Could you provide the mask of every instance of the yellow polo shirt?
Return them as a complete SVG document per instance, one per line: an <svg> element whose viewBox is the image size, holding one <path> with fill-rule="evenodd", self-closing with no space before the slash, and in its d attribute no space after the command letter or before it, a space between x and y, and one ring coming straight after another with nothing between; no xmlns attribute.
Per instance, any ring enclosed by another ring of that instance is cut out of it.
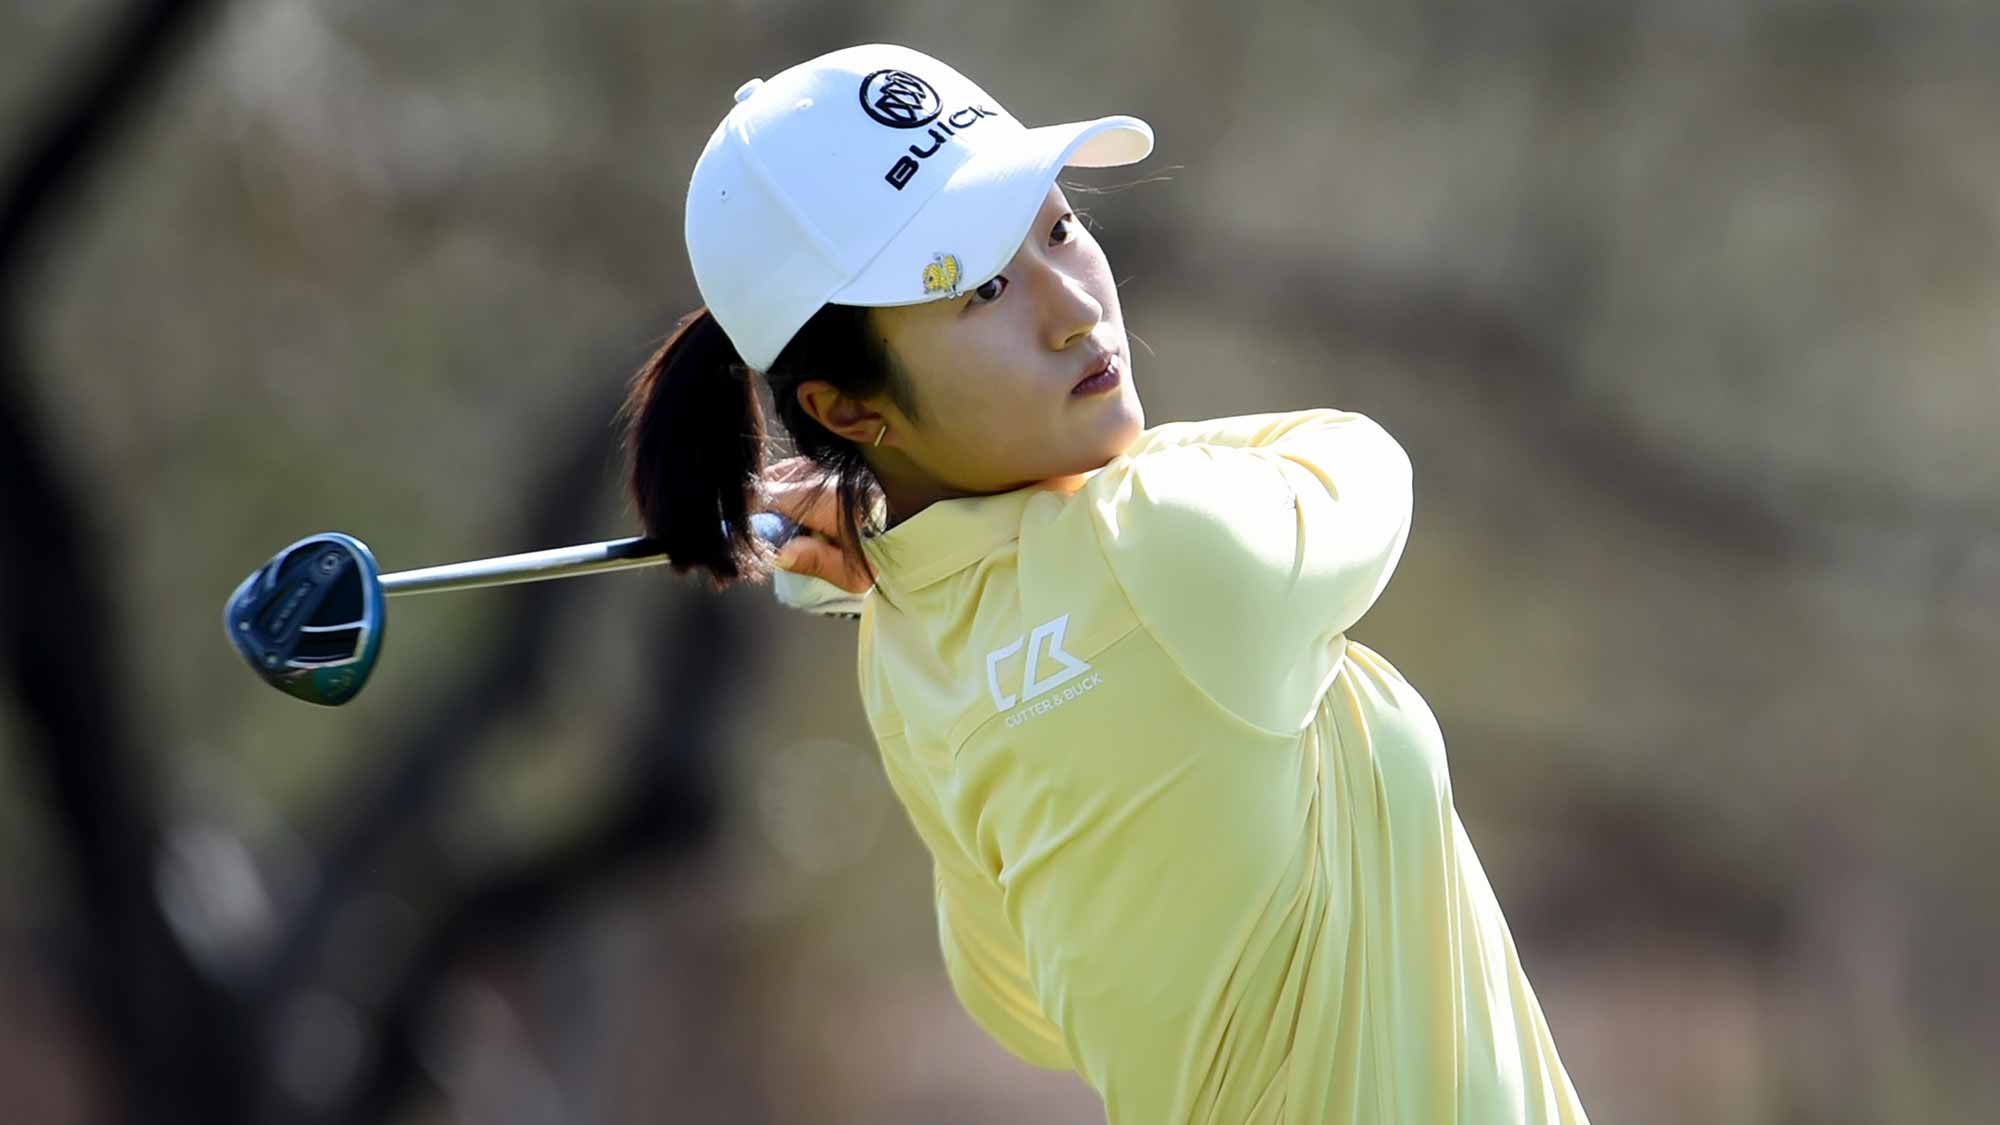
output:
<svg viewBox="0 0 2000 1125"><path fill-rule="evenodd" d="M880 576L861 617L858 663L864 705L891 783L934 860L936 914L947 973L966 1010L1003 1046L1035 1065L1075 1069L1102 1096L1111 1125L1272 1122L1419 1125L1586 1122L1499 907L1454 809L1441 731L1424 701L1384 658L1344 636L1384 589L1404 545L1412 506L1409 459L1382 427L1356 413L1316 410L1157 426L1072 492L1045 487L937 503L867 544Z"/></svg>

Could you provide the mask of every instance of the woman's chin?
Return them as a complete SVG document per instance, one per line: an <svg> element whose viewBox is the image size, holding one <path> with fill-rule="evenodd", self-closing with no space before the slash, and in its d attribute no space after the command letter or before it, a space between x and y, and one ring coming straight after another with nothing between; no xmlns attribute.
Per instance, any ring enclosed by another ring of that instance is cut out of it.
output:
<svg viewBox="0 0 2000 1125"><path fill-rule="evenodd" d="M1113 417L1105 419L1103 442L1093 454L1098 458L1093 468L1099 467L1130 449L1138 440L1144 428L1145 421L1143 407L1135 393L1128 393Z"/></svg>
<svg viewBox="0 0 2000 1125"><path fill-rule="evenodd" d="M1136 443L1143 429L1143 416L1135 415L1128 424L1107 432L1102 441L1095 443L1072 459L1068 459L1055 471L1048 474L1050 478L1071 478L1096 472L1127 451Z"/></svg>

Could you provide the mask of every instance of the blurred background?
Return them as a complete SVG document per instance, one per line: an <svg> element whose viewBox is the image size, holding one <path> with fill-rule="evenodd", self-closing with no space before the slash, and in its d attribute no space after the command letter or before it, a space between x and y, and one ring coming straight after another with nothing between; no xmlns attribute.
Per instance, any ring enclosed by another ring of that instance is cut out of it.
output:
<svg viewBox="0 0 2000 1125"><path fill-rule="evenodd" d="M244 0L210 5L0 2L0 133L7 155L4 537L7 642L0 681L0 1118L24 1123L1096 1122L1102 1109L1077 1078L1027 1068L984 1039L952 999L934 944L927 859L882 778L856 696L852 624L789 614L758 589L713 596L655 571L396 603L375 682L349 707L317 710L261 686L220 636L219 606L241 576L294 538L330 527L357 533L389 570L627 534L612 416L627 374L696 299L679 232L687 172L738 83L851 42L901 41L952 61L1030 124L1131 111L1157 127L1158 152L1139 168L1073 177L1118 275L1151 421L1335 405L1379 418L1414 455L1416 524L1396 581L1355 632L1423 690L1447 732L1457 799L1584 1103L1599 1123L1989 1122L2000 1118L2000 689L2000 327L2000 7L1955 0L1105 3Z"/></svg>

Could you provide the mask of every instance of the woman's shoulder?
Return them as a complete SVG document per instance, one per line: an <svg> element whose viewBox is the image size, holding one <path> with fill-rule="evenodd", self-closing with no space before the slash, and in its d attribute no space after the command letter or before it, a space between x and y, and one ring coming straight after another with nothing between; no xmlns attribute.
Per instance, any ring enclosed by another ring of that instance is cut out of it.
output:
<svg viewBox="0 0 2000 1125"><path fill-rule="evenodd" d="M1140 618L1182 665L1219 698L1258 701L1272 684L1322 683L1331 640L1355 623L1379 596L1402 553L1411 514L1410 465L1400 446L1374 421L1351 412L1321 410L1184 424L1108 464L1078 497L1093 524L1109 570ZM1304 697L1286 693L1281 706L1247 701L1239 715L1291 715Z"/></svg>
<svg viewBox="0 0 2000 1125"><path fill-rule="evenodd" d="M1345 426L1378 426L1374 421L1362 413L1331 407L1311 407L1293 410L1260 412L1211 418L1161 422L1143 430L1123 456L1137 458L1150 453L1189 446L1216 446L1234 448L1263 448L1309 437L1312 433Z"/></svg>
<svg viewBox="0 0 2000 1125"><path fill-rule="evenodd" d="M1135 444L1092 477L1079 497L1122 542L1128 533L1154 532L1189 541L1184 545L1233 551L1273 536L1278 543L1294 543L1301 495L1366 496L1407 505L1411 473L1408 455L1380 424L1363 414L1329 408L1161 424L1143 432Z"/></svg>
<svg viewBox="0 0 2000 1125"><path fill-rule="evenodd" d="M1291 415L1255 415L1209 421L1168 423L1145 431L1138 442L1095 474L1075 499L1096 524L1104 551L1115 560L1141 559L1175 569L1195 566L1205 560L1237 561L1245 554L1279 553L1273 562L1289 562L1298 498L1296 473L1288 461L1287 437L1338 412L1314 411Z"/></svg>

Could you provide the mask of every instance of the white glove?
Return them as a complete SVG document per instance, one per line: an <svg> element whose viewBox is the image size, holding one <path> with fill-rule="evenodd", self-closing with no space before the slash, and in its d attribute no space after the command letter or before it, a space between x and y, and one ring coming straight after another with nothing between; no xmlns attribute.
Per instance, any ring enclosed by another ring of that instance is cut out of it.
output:
<svg viewBox="0 0 2000 1125"><path fill-rule="evenodd" d="M773 592L782 604L816 615L859 618L865 596L851 593L818 577L777 569L772 573Z"/></svg>
<svg viewBox="0 0 2000 1125"><path fill-rule="evenodd" d="M773 592L780 604L816 615L851 618L860 617L865 594L855 594L817 577L775 568L772 574ZM777 512L758 512L751 517L752 531L775 549L780 549L798 533L800 527Z"/></svg>

